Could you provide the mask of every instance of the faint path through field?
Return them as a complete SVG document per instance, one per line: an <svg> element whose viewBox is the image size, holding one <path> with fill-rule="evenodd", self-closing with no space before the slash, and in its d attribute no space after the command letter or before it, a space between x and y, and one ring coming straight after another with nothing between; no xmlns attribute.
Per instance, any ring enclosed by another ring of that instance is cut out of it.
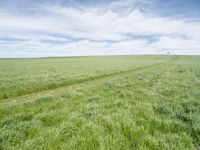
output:
<svg viewBox="0 0 200 150"><path fill-rule="evenodd" d="M15 105L20 104L26 102L30 102L38 99L39 98L47 96L51 96L56 95L65 91L70 90L76 90L85 88L89 88L94 86L102 84L106 81L110 79L121 77L122 75L126 75L134 73L135 74L139 74L144 72L151 68L157 67L161 65L165 65L172 62L176 60L178 56L174 56L173 58L166 62L153 64L144 66L136 69L128 70L124 71L116 72L112 74L102 76L98 76L92 79L88 79L88 80L61 87L56 88L54 89L43 91L33 93L24 95L22 96L13 97L5 100L2 100L0 103L0 107L6 107Z"/></svg>

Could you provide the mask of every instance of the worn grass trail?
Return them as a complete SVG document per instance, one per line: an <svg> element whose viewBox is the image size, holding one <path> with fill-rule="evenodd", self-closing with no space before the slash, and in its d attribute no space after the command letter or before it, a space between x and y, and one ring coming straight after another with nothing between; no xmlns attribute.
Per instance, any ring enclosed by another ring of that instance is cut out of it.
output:
<svg viewBox="0 0 200 150"><path fill-rule="evenodd" d="M29 59L0 59L0 101L6 99L27 94L53 89L69 85L107 76L118 73L139 68L147 65L164 62L172 58L168 56L108 56L106 57L83 57L61 58L51 58Z"/></svg>
<svg viewBox="0 0 200 150"><path fill-rule="evenodd" d="M88 81L53 90L53 92L45 91L5 100L0 109L0 149L46 149L50 150L61 149L93 150L98 149L124 150L131 149L141 150L146 149L158 150L163 149L185 150L198 149L200 145L200 64L200 57L179 56L175 58L173 57L167 61L151 66L147 65L136 69L130 72L123 72L93 80Z"/></svg>
<svg viewBox="0 0 200 150"><path fill-rule="evenodd" d="M144 72L149 69L163 65L176 60L177 59L175 55L174 58L170 59L170 61L168 61L161 63L157 63L149 65L146 65L142 67L134 69L129 70L125 70L108 74L107 75L97 76L92 78L88 78L78 83L72 83L66 86L56 87L53 89L42 91L32 93L23 95L22 96L18 96L11 98L5 99L0 101L0 107L3 107L10 106L26 102L31 101L33 101L33 98L36 99L46 96L50 96L59 94L67 90L77 89L76 90L83 88L89 88L92 86L96 86L106 81L114 78L118 78L122 76L134 73L134 74L138 74Z"/></svg>

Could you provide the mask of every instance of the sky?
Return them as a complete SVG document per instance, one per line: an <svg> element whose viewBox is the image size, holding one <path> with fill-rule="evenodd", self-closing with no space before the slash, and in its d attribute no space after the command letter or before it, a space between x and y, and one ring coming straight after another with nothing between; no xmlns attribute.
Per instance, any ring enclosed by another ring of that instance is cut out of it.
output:
<svg viewBox="0 0 200 150"><path fill-rule="evenodd" d="M71 56L106 55L118 55L141 54L167 54L168 51L170 54L187 55L200 55L200 0L0 0L0 58L36 57Z"/></svg>

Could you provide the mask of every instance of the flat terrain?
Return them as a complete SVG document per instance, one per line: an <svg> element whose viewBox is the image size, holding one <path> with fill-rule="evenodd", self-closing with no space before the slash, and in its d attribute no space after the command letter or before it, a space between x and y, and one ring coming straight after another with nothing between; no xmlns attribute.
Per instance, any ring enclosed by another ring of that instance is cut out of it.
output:
<svg viewBox="0 0 200 150"><path fill-rule="evenodd" d="M73 149L88 150L101 149L120 150L135 149L139 150L148 149L179 149L198 150L200 147L200 56L104 56L100 57L82 57L60 58L17 59L0 59L0 149L4 150L19 149L49 149L53 150L58 149Z"/></svg>

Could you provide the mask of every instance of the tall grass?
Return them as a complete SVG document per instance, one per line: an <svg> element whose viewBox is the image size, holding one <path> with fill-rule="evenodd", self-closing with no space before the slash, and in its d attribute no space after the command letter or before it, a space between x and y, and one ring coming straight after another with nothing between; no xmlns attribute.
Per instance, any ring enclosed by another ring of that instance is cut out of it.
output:
<svg viewBox="0 0 200 150"><path fill-rule="evenodd" d="M118 150L136 149L140 150L147 149L183 149L185 150L198 149L200 145L200 65L200 61L199 57L179 57L177 59L164 64L152 67L146 68L139 72L133 72L122 74L94 82L91 87L88 83L82 84L76 88L65 90L58 94L40 97L31 97L31 101L20 103L17 102L10 106L0 107L0 149L53 149L71 149L84 150L105 149Z"/></svg>
<svg viewBox="0 0 200 150"><path fill-rule="evenodd" d="M16 96L18 96L35 92L51 89L85 81L108 75L119 72L139 68L143 66L168 61L169 57L164 56L160 57L156 56L122 56L124 57L116 56L109 56L105 57L83 57L61 58L49 58L27 59L0 59L0 100Z"/></svg>

